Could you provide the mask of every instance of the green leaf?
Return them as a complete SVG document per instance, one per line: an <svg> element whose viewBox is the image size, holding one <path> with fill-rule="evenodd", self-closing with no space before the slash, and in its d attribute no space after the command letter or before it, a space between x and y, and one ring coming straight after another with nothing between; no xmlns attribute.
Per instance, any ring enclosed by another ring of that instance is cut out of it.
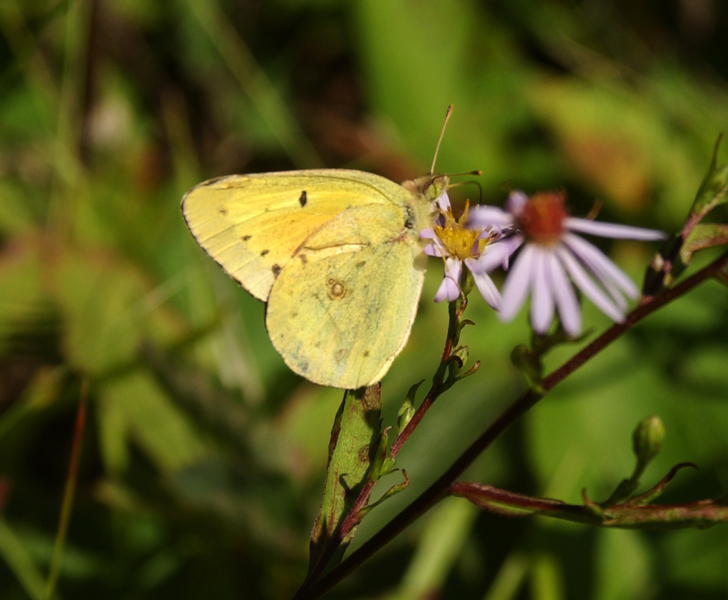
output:
<svg viewBox="0 0 728 600"><path fill-rule="evenodd" d="M699 214L703 215L719 204L725 203L728 199L726 193L728 190L728 165L717 166L717 157L722 137L722 133L718 138L716 142L713 155L709 169L697 193L695 200L691 209L691 215Z"/></svg>
<svg viewBox="0 0 728 600"><path fill-rule="evenodd" d="M33 600L41 600L45 598L45 583L44 578L25 547L4 519L0 519L0 556L20 582L28 596Z"/></svg>
<svg viewBox="0 0 728 600"><path fill-rule="evenodd" d="M728 225L724 224L710 223L702 223L695 226L686 240L680 251L680 259L684 265L688 264L691 260L694 252L719 245L728 244Z"/></svg>
<svg viewBox="0 0 728 600"><path fill-rule="evenodd" d="M335 419L330 438L328 463L321 507L313 528L310 543L309 574L324 560L330 566L338 563L355 530L355 525L348 531L342 532L343 521L350 512L368 479L369 471L379 447L381 419L380 385L352 391L347 390Z"/></svg>

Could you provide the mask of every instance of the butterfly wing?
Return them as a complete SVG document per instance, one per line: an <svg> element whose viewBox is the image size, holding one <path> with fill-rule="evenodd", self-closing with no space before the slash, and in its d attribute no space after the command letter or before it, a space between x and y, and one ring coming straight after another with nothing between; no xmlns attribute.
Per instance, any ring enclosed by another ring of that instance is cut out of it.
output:
<svg viewBox="0 0 728 600"><path fill-rule="evenodd" d="M293 371L321 385L350 389L372 384L381 379L406 343L416 311L424 276L426 260L418 234L411 222L411 196L399 187L401 203L375 206L369 205L349 208L311 235L289 263L281 271L272 289L266 313L266 324L273 344Z"/></svg>
<svg viewBox="0 0 728 600"><path fill-rule="evenodd" d="M201 183L189 191L182 200L182 211L189 228L202 248L254 297L266 301L277 275L307 238L327 222L349 207L370 204L391 204L393 197L401 198L404 192L400 186L382 177L357 171L324 169L222 177Z"/></svg>
<svg viewBox="0 0 728 600"><path fill-rule="evenodd" d="M430 214L430 202L413 186L406 188L379 176L351 170L310 170L224 177L205 182L190 190L183 199L182 210L191 232L206 252L255 297L268 302L266 324L273 344L289 366L300 375L323 385L353 389L379 381L408 339L422 285L426 260L418 233Z"/></svg>

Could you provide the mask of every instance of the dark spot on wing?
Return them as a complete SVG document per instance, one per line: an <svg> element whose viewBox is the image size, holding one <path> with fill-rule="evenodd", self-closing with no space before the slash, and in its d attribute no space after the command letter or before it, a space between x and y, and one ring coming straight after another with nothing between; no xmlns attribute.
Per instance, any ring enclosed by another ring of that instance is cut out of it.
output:
<svg viewBox="0 0 728 600"><path fill-rule="evenodd" d="M327 291L328 295L332 300L336 300L341 299L346 295L346 287L344 283L340 281L333 278L327 279Z"/></svg>
<svg viewBox="0 0 728 600"><path fill-rule="evenodd" d="M269 252L269 250L267 249L263 249L265 250L261 251L260 256L262 257L266 256Z"/></svg>
<svg viewBox="0 0 728 600"><path fill-rule="evenodd" d="M309 369L309 363L306 361L300 362L298 366L302 373L306 373Z"/></svg>
<svg viewBox="0 0 728 600"><path fill-rule="evenodd" d="M299 203L301 207L305 207L307 203L307 192L303 189L299 198Z"/></svg>
<svg viewBox="0 0 728 600"><path fill-rule="evenodd" d="M251 235L247 234L245 236L244 234L241 238L242 241L246 242L251 239Z"/></svg>
<svg viewBox="0 0 728 600"><path fill-rule="evenodd" d="M364 351L363 355L366 359L367 356L368 358L370 354L368 350Z"/></svg>
<svg viewBox="0 0 728 600"><path fill-rule="evenodd" d="M281 270L281 269L280 265L276 264L274 264L271 268L272 271L274 275L274 277L277 277L279 274Z"/></svg>
<svg viewBox="0 0 728 600"><path fill-rule="evenodd" d="M347 350L344 348L342 348L337 351L335 355L335 359L337 362L341 362L347 355Z"/></svg>
<svg viewBox="0 0 728 600"><path fill-rule="evenodd" d="M223 207L220 207L219 209L219 213L224 216L225 216L229 213L228 212L227 208Z"/></svg>
<svg viewBox="0 0 728 600"><path fill-rule="evenodd" d="M307 262L307 255L302 253L298 255L298 256L303 264L306 264Z"/></svg>

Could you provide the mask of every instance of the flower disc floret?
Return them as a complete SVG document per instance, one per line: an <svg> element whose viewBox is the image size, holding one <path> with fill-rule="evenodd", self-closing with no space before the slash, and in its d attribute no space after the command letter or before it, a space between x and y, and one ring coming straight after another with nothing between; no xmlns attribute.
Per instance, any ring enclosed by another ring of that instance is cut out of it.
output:
<svg viewBox="0 0 728 600"><path fill-rule="evenodd" d="M467 228L469 207L467 202L463 213L459 219L455 218L448 198L444 193L436 201L438 215L432 228L420 232L421 238L431 240L424 248L425 254L444 258L444 278L434 298L437 303L447 298L450 303L461 295L460 283L464 265L473 276L473 280L480 293L489 305L497 310L501 304L500 294L488 274L491 262L503 263L505 253L499 251L497 240L502 236L499 227L488 226L480 229Z"/></svg>
<svg viewBox="0 0 728 600"><path fill-rule="evenodd" d="M459 220L455 218L450 207L442 215L443 225L434 225L433 230L444 251L444 255L463 261L474 256L479 256L490 239L482 236L482 232L468 228L464 224L467 219L469 207L467 203Z"/></svg>
<svg viewBox="0 0 728 600"><path fill-rule="evenodd" d="M563 193L551 192L544 192L532 196L521 208L516 219L516 225L526 239L541 245L546 246L557 244L561 239L565 229L565 221L569 215L565 207Z"/></svg>

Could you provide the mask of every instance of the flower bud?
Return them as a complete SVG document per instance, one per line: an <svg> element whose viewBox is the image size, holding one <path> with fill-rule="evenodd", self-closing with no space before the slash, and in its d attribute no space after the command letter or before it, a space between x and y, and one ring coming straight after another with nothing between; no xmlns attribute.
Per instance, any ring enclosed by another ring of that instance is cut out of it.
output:
<svg viewBox="0 0 728 600"><path fill-rule="evenodd" d="M652 415L642 420L636 428L633 434L633 450L640 464L646 465L654 459L660 451L665 434L664 424L658 415Z"/></svg>
<svg viewBox="0 0 728 600"><path fill-rule="evenodd" d="M469 351L467 346L461 346L453 351L449 365L449 376L452 378L458 378L463 371L469 358Z"/></svg>
<svg viewBox="0 0 728 600"><path fill-rule="evenodd" d="M400 434L406 427L414 415L416 411L414 404L416 393L418 389L425 380L422 380L410 387L406 397L401 406L398 412L397 421L397 433Z"/></svg>

